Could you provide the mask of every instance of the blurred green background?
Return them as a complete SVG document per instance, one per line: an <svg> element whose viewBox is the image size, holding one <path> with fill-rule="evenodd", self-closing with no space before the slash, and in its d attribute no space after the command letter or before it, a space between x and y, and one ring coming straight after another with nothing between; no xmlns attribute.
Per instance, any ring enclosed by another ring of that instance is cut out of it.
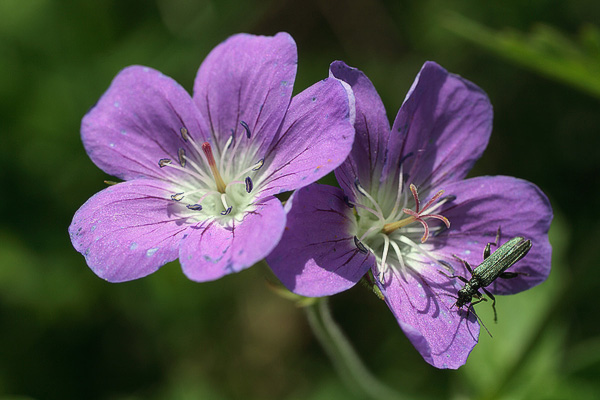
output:
<svg viewBox="0 0 600 400"><path fill-rule="evenodd" d="M437 370L425 363L403 335L385 304L360 286L331 299L333 313L367 365L380 380L411 398L494 399L600 399L600 345L599 314L600 170L600 1L507 0L500 2L423 0L419 1L233 0L80 0L0 0L0 224L0 399L360 399L345 387L309 329L303 310L267 289L268 270L257 267L212 283L198 284L186 280L176 261L140 281L110 285L94 275L71 245L66 230L75 211L90 196L105 187L106 176L87 158L79 137L79 122L121 68L133 64L149 65L172 77L191 91L196 70L210 49L235 32L270 34L285 30L294 36L300 53L296 92L327 76L329 63L338 58L365 71L380 92L392 120L423 61L433 60L481 86L489 95L495 110L494 132L489 147L470 175L512 175L535 182L548 194L556 213L550 236L554 247L553 272L546 283L522 294L498 298L499 323L494 325L488 304L477 308L495 337L482 335L466 366L457 371Z"/></svg>

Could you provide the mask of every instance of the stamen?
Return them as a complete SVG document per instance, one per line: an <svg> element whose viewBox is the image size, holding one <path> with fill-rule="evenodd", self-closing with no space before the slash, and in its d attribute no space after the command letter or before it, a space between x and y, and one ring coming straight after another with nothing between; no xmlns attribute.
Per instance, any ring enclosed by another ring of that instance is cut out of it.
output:
<svg viewBox="0 0 600 400"><path fill-rule="evenodd" d="M402 167L405 161L410 157L414 155L414 152L409 152L409 153L402 157L399 162L399 167Z"/></svg>
<svg viewBox="0 0 600 400"><path fill-rule="evenodd" d="M198 211L202 210L202 206L199 204L191 204L186 206L187 208L194 211Z"/></svg>
<svg viewBox="0 0 600 400"><path fill-rule="evenodd" d="M382 216L375 210L371 208L358 203L357 203L353 205L358 209L363 209L374 215L376 217L381 221L383 220Z"/></svg>
<svg viewBox="0 0 600 400"><path fill-rule="evenodd" d="M454 195L448 195L439 199L439 201L433 206L429 209L429 213L430 213L436 210L442 206L444 204L448 202L454 201L456 198L456 196Z"/></svg>
<svg viewBox="0 0 600 400"><path fill-rule="evenodd" d="M248 124L244 121L240 121L240 123L244 129L245 129L247 138L250 139L251 137L251 133Z"/></svg>
<svg viewBox="0 0 600 400"><path fill-rule="evenodd" d="M221 170L225 171L226 174L228 174L229 167L230 165L225 166L225 160L227 152L230 148L234 138L233 132L232 134L228 139L221 153L219 167Z"/></svg>
<svg viewBox="0 0 600 400"><path fill-rule="evenodd" d="M159 167L162 168L170 164L171 164L172 160L171 159L163 158L164 159L160 159L158 163Z"/></svg>
<svg viewBox="0 0 600 400"><path fill-rule="evenodd" d="M183 140L187 142L189 140L189 136L188 131L185 127L181 127L180 129L180 133L182 137Z"/></svg>
<svg viewBox="0 0 600 400"><path fill-rule="evenodd" d="M389 249L390 241L389 236L384 234L383 236L384 240L384 247L382 255L381 260L379 271L379 279L382 284L386 283L385 282L384 274L387 269L387 266L386 261Z"/></svg>
<svg viewBox="0 0 600 400"><path fill-rule="evenodd" d="M170 162L165 162L163 166L169 167L175 170L181 171L194 177L208 185L210 185L212 182L211 178L208 176L192 162L191 158L188 162L195 168L192 170L188 169L184 169L184 168L178 165L171 162L171 160L167 160Z"/></svg>
<svg viewBox="0 0 600 400"><path fill-rule="evenodd" d="M179 162L182 167L185 167L186 163L186 158L185 149L183 148L179 148L178 150L178 154Z"/></svg>
<svg viewBox="0 0 600 400"><path fill-rule="evenodd" d="M221 194L220 198L223 205L226 210L231 207L227 204L227 197L225 193L224 193L222 194ZM225 213L224 215L226 215Z"/></svg>
<svg viewBox="0 0 600 400"><path fill-rule="evenodd" d="M364 196L372 202L375 207L376 213L374 213L380 220L384 220L382 209L372 196L360 185L359 180L360 179L356 178L354 184L357 190L360 194Z"/></svg>
<svg viewBox="0 0 600 400"><path fill-rule="evenodd" d="M359 240L362 241L366 238L369 234L378 229L378 227L377 225L373 225L373 226L366 230L362 236L361 236Z"/></svg>
<svg viewBox="0 0 600 400"><path fill-rule="evenodd" d="M169 165L169 167L185 172L195 177L203 182L207 185L209 185L214 181L210 174L206 172L204 168L202 168L195 162L193 157L186 157L186 165L192 168L185 169L181 167L178 167L174 164Z"/></svg>
<svg viewBox="0 0 600 400"><path fill-rule="evenodd" d="M263 159L261 159L255 164L253 166L243 170L236 176L235 176L229 184L239 183L239 179L248 173L252 171L256 171L260 169L263 165L264 163Z"/></svg>
<svg viewBox="0 0 600 400"><path fill-rule="evenodd" d="M231 205L230 207L229 207L225 210L220 213L221 215L225 216L231 213L232 209Z"/></svg>
<svg viewBox="0 0 600 400"><path fill-rule="evenodd" d="M234 140L234 135L232 132L232 134L227 141L225 145L226 150L227 149L231 148L232 145Z"/></svg>
<svg viewBox="0 0 600 400"><path fill-rule="evenodd" d="M258 171L264 164L264 159L260 159L252 168L253 171Z"/></svg>
<svg viewBox="0 0 600 400"><path fill-rule="evenodd" d="M412 183L410 187L415 203L415 211L404 208L401 211L410 216L399 221L385 224L382 230L383 234L388 234L402 227L418 221L423 225L424 230L424 234L421 240L422 244L426 242L429 236L430 232L428 224L423 220L426 218L433 218L442 221L448 229L450 226L449 220L444 216L437 214L427 214L423 215L424 212L443 195L444 191L442 189L434 195L425 205L421 210L420 206L420 202L416 186Z"/></svg>
<svg viewBox="0 0 600 400"><path fill-rule="evenodd" d="M253 183L250 177L249 176L245 178L245 182L246 188L247 193L250 193L252 191L253 187Z"/></svg>
<svg viewBox="0 0 600 400"><path fill-rule="evenodd" d="M400 168L398 182L398 189L396 195L396 199L392 210L390 214L390 216L395 216L397 211L398 211L402 197L404 181L403 180L403 167L401 163Z"/></svg>
<svg viewBox="0 0 600 400"><path fill-rule="evenodd" d="M215 161L210 143L204 142L202 145L202 149L207 159L216 184L217 186L217 190L221 193L225 193L226 189L226 186L220 174Z"/></svg>
<svg viewBox="0 0 600 400"><path fill-rule="evenodd" d="M393 248L399 262L401 270L406 268L405 266L404 259L402 255L402 253L398 245L395 241L391 241L390 243L392 247Z"/></svg>
<svg viewBox="0 0 600 400"><path fill-rule="evenodd" d="M348 196L346 195L344 195L343 198L344 203L350 208L354 208L354 204L351 203Z"/></svg>
<svg viewBox="0 0 600 400"><path fill-rule="evenodd" d="M179 192L181 193L178 193L171 195L171 199L178 202L182 200L185 196L185 193L183 192Z"/></svg>
<svg viewBox="0 0 600 400"><path fill-rule="evenodd" d="M422 254L433 262L437 264L438 263L438 259L430 252L424 249L424 246L417 245L416 243L406 236L403 235L399 237L399 240L405 244L410 246L411 247L415 250ZM393 240L392 243L394 243Z"/></svg>
<svg viewBox="0 0 600 400"><path fill-rule="evenodd" d="M363 243L361 243L357 237L358 236L354 236L353 239L354 239L354 243L357 248L361 253L368 254L369 252L369 250L365 247Z"/></svg>

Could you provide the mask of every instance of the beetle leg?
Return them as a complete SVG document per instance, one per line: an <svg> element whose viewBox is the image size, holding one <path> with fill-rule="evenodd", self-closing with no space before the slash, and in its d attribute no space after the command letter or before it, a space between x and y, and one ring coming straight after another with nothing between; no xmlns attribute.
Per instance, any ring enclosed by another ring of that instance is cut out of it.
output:
<svg viewBox="0 0 600 400"><path fill-rule="evenodd" d="M484 301L487 301L487 298L484 297L480 297L477 301L471 302L471 306L478 304Z"/></svg>
<svg viewBox="0 0 600 400"><path fill-rule="evenodd" d="M488 242L484 250L483 256L484 260L488 258L491 253L491 247L492 245L497 246L500 238L501 232L501 228L499 227L497 231L496 237L494 242Z"/></svg>
<svg viewBox="0 0 600 400"><path fill-rule="evenodd" d="M481 288L484 292L492 301L492 308L494 312L494 322L497 323L497 314L496 310L495 305L496 300L494 295L486 289L485 288Z"/></svg>
<svg viewBox="0 0 600 400"><path fill-rule="evenodd" d="M473 270L467 261L453 254L453 257L458 260L462 262L471 275L473 275Z"/></svg>

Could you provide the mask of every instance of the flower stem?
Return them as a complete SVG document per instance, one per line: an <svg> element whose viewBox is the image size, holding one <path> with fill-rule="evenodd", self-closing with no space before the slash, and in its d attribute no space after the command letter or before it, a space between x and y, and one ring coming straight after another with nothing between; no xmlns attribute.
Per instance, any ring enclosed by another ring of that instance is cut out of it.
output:
<svg viewBox="0 0 600 400"><path fill-rule="evenodd" d="M380 400L398 400L407 398L388 387L375 378L364 365L346 337L332 317L327 298L322 298L312 304L305 307L309 323L318 340L326 352L343 381L354 393L362 395L366 398Z"/></svg>

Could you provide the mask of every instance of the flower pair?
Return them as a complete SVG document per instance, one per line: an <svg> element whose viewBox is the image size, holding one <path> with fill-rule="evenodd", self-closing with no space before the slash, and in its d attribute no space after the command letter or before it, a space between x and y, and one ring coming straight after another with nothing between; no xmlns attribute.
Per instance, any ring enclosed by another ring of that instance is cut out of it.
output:
<svg viewBox="0 0 600 400"><path fill-rule="evenodd" d="M483 248L501 226L503 237L526 236L534 245L529 255L517 265L522 274L508 282L497 280L490 288L493 293L515 293L540 283L549 274L550 252L547 233L552 213L546 197L533 184L511 177L485 177L462 180L486 147L491 130L492 112L488 98L478 87L430 62L424 65L390 129L382 102L365 74L338 61L331 65L330 77L291 97L297 62L296 46L289 35L281 33L271 38L237 34L213 50L198 70L192 98L174 81L146 67L130 67L121 72L82 123L82 138L88 154L102 170L125 180L96 194L78 210L69 229L73 244L97 275L112 282L141 278L179 257L184 273L194 281L208 281L247 268L265 257L286 288L305 296L326 296L348 289L366 275L380 292L406 334L428 363L441 368L456 368L463 364L477 340L479 328L474 316L452 307L461 283L450 275L468 276L454 255L478 266ZM313 183L334 169L341 188ZM284 208L274 194L297 189Z"/></svg>

